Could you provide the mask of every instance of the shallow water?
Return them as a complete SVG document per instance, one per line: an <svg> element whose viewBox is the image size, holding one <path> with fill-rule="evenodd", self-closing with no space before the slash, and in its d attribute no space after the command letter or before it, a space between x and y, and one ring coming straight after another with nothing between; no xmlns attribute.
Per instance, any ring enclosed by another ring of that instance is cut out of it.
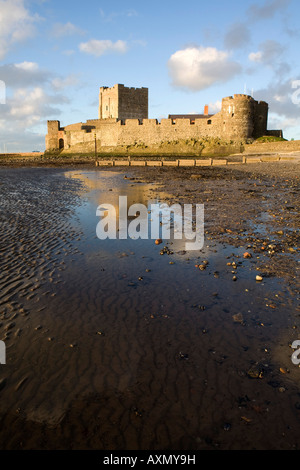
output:
<svg viewBox="0 0 300 470"><path fill-rule="evenodd" d="M183 240L171 240L155 246L154 240L99 240L96 235L96 209L100 203L117 205L119 195L128 196L128 206L134 203L147 204L151 201L169 201L169 195L161 192L158 185L143 183L119 172L91 170L35 169L6 169L0 171L1 217L0 339L5 340L8 364L0 366L1 391L0 411L14 431L2 429L0 439L1 448L26 447L26 436L17 418L33 425L29 447L38 448L160 449L209 448L219 446L226 448L282 448L297 445L299 439L294 433L298 418L295 414L299 382L298 371L292 370L287 379L278 370L282 366L291 368L289 341L295 301L288 288L276 278L269 278L260 283L255 282L256 270L254 259L243 259L244 247L233 247L206 238L202 250L186 252ZM246 372L254 365L260 369L262 379L250 379ZM208 260L206 269L201 271L194 266ZM172 254L159 254L163 246L168 246ZM242 321L233 320L238 313ZM277 391L285 385L285 393Z"/></svg>

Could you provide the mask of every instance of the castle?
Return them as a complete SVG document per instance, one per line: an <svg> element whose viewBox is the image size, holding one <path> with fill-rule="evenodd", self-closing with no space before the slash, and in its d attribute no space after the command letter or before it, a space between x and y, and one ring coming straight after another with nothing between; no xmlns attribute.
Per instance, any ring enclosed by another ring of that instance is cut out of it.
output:
<svg viewBox="0 0 300 470"><path fill-rule="evenodd" d="M270 135L282 137L282 131L267 131L268 111L268 104L262 101L258 102L248 95L240 94L223 98L220 112L212 115L208 113L208 108L206 105L202 115L169 115L168 119L163 119L159 122L155 119L148 119L148 88L128 88L121 84L117 84L110 88L106 87L100 87L98 119L93 119L82 122L61 127L58 120L48 121L48 133L46 137L46 151L93 152L96 144L99 151L104 151L136 145L149 147L158 146L162 143L193 139L197 141L205 137L218 138L228 141L238 141L243 142L263 136Z"/></svg>

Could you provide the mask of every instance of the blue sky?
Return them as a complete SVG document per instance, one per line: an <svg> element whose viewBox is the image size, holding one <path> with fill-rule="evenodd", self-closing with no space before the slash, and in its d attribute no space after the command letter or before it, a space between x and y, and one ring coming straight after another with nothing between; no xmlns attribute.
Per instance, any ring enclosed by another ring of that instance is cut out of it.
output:
<svg viewBox="0 0 300 470"><path fill-rule="evenodd" d="M149 2L116 0L112 2L95 1L83 2L47 0L0 0L0 151L22 151L45 150L44 138L47 131L47 119L58 119L64 125L98 117L97 112L99 87L122 83L126 86L149 87L149 117L159 119L173 113L202 113L205 104L209 104L211 113L218 111L223 97L244 92L269 103L269 129L283 129L285 138L300 139L300 72L299 57L300 35L300 0L243 0L214 1L191 0L187 2L153 0Z"/></svg>

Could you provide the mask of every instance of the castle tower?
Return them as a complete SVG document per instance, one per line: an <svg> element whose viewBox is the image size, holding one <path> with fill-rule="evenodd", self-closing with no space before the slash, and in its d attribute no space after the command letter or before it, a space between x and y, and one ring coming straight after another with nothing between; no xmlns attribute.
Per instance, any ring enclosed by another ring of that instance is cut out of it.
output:
<svg viewBox="0 0 300 470"><path fill-rule="evenodd" d="M112 118L121 120L132 119L148 119L148 88L128 88L121 84L117 84L110 88L106 87L100 87L99 98L99 119L107 119Z"/></svg>
<svg viewBox="0 0 300 470"><path fill-rule="evenodd" d="M261 136L266 136L268 132L267 130L268 112L268 106L269 105L265 102L261 101L256 104L256 110L254 118L254 126L253 137L256 138L263 137Z"/></svg>
<svg viewBox="0 0 300 470"><path fill-rule="evenodd" d="M46 150L58 150L59 148L59 141L58 136L60 128L60 121L56 120L48 120L47 124L48 132L45 139L45 144Z"/></svg>
<svg viewBox="0 0 300 470"><path fill-rule="evenodd" d="M222 100L222 108L221 112L223 121L222 124L223 128L222 131L222 135L230 139L236 140L237 139L246 140L253 137L254 128L255 104L257 103L251 96L238 94L233 97L227 97Z"/></svg>

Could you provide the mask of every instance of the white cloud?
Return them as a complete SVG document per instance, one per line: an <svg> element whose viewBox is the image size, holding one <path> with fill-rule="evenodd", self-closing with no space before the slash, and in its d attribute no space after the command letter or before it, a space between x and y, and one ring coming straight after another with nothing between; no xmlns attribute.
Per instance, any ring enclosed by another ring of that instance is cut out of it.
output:
<svg viewBox="0 0 300 470"><path fill-rule="evenodd" d="M21 42L35 34L35 23L41 18L37 15L32 15L26 8L23 0L0 0L0 61L4 58L10 48L14 43Z"/></svg>
<svg viewBox="0 0 300 470"><path fill-rule="evenodd" d="M26 117L30 121L34 122L35 120L39 118L39 111L41 108L41 104L44 100L45 93L43 91L41 87L36 87L30 92L26 89L18 89L14 95L14 97L11 103L10 112L10 116L17 117L18 119Z"/></svg>
<svg viewBox="0 0 300 470"><path fill-rule="evenodd" d="M260 51L257 52L253 52L249 54L249 60L253 62L262 62L263 57L263 53Z"/></svg>
<svg viewBox="0 0 300 470"><path fill-rule="evenodd" d="M39 68L38 64L34 62L31 62L25 61L23 62L18 64L14 64L16 68L26 71L33 72L37 71Z"/></svg>
<svg viewBox="0 0 300 470"><path fill-rule="evenodd" d="M110 40L99 40L93 39L87 42L83 43L82 42L79 46L80 51L98 57L104 54L109 53L119 53L123 54L127 52L127 44L125 41L119 40L114 43Z"/></svg>
<svg viewBox="0 0 300 470"><path fill-rule="evenodd" d="M49 84L55 92L70 88L78 85L79 81L77 74L70 74L66 76L59 76L54 74L48 70L44 69L40 69L38 63L25 61L21 63L13 64L0 65L0 75L1 79L5 84L6 88L12 89L12 90L36 87L42 87L45 89Z"/></svg>
<svg viewBox="0 0 300 470"><path fill-rule="evenodd" d="M215 114L221 111L222 106L222 102L218 100L219 101L217 101L213 103L209 103L208 108L209 106L209 114Z"/></svg>
<svg viewBox="0 0 300 470"><path fill-rule="evenodd" d="M53 36L59 38L64 36L79 35L83 35L86 33L82 29L69 22L68 22L64 24L62 23L55 23L53 26L51 33Z"/></svg>
<svg viewBox="0 0 300 470"><path fill-rule="evenodd" d="M187 90L196 91L207 88L217 83L223 83L228 81L241 71L241 67L238 63L230 60L228 52L218 50L212 47L191 47L175 52L170 58L168 62L169 73L172 79L172 84L177 87L183 88Z"/></svg>
<svg viewBox="0 0 300 470"><path fill-rule="evenodd" d="M75 86L79 83L77 76L73 74L71 74L64 78L58 77L57 77L52 80L51 84L52 86L56 91Z"/></svg>
<svg viewBox="0 0 300 470"><path fill-rule="evenodd" d="M300 119L299 115L300 105L300 101L294 99L298 90L292 87L294 82L298 82L297 77L281 80L277 79L270 83L263 89L255 91L255 99L266 101L269 105L269 110L268 129L282 129L284 137L288 139L293 138L300 139Z"/></svg>
<svg viewBox="0 0 300 470"><path fill-rule="evenodd" d="M44 83L52 76L49 71L40 69L37 63L33 62L23 61L25 62L14 64L7 64L0 66L0 75L1 79L5 82L6 86L10 88L23 87L31 86Z"/></svg>
<svg viewBox="0 0 300 470"><path fill-rule="evenodd" d="M267 101L269 103L270 113L274 113L278 115L282 118L290 119L299 118L299 104L295 103L295 100L293 100L293 96L297 90L293 87L293 80L290 78L284 81L275 81L265 88L255 91L256 99L261 100Z"/></svg>
<svg viewBox="0 0 300 470"><path fill-rule="evenodd" d="M32 126L39 122L42 118L46 118L55 114L60 114L60 110L52 105L68 102L66 98L60 95L50 95L39 85L28 90L28 88L20 88L16 89L11 98L8 98L3 114L1 114L1 122L7 123L11 120L14 124L19 121L21 125L24 129Z"/></svg>
<svg viewBox="0 0 300 470"><path fill-rule="evenodd" d="M61 106L70 101L63 94L59 93L52 94L45 89L45 84L29 87L19 87L14 89L12 95L7 97L5 105L1 105L0 124L0 142L5 143L9 152L30 151L35 149L44 150L45 146L45 135L47 131L47 119L56 118L61 115Z"/></svg>

